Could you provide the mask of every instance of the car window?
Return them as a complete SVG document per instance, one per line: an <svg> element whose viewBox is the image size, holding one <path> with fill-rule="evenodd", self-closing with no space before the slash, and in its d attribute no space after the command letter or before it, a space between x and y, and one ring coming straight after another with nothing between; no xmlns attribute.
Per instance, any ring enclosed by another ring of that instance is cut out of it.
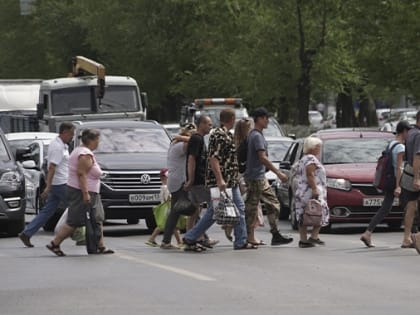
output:
<svg viewBox="0 0 420 315"><path fill-rule="evenodd" d="M164 129L152 128L154 129L146 128L127 128L122 127L118 128L105 128L101 129L100 140L98 148L94 151L97 153L114 153L118 152L141 153L166 153L169 147L170 139Z"/></svg>
<svg viewBox="0 0 420 315"><path fill-rule="evenodd" d="M38 143L33 143L29 146L30 150L30 155L29 159L32 160L34 160L37 166L39 167L40 165L40 147Z"/></svg>
<svg viewBox="0 0 420 315"><path fill-rule="evenodd" d="M389 141L389 139L383 138L359 138L355 139L338 139L324 140L322 148L322 164L335 164L358 163L376 163L378 158L379 157Z"/></svg>
<svg viewBox="0 0 420 315"><path fill-rule="evenodd" d="M19 148L24 148L28 146L33 140L34 139L21 139L17 140L8 140L9 144L10 147L14 155L16 155L16 150Z"/></svg>
<svg viewBox="0 0 420 315"><path fill-rule="evenodd" d="M291 144L291 141L282 141L284 142L276 141L271 141L273 142L268 142L268 156L270 161L283 161L285 155Z"/></svg>
<svg viewBox="0 0 420 315"><path fill-rule="evenodd" d="M10 161L11 159L5 145L4 140L5 139L1 138L0 143L0 159L3 161Z"/></svg>

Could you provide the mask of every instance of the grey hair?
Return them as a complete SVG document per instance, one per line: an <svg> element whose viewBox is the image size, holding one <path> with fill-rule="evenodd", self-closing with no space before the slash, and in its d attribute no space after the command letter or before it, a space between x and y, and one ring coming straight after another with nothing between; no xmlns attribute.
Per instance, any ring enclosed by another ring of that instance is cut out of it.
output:
<svg viewBox="0 0 420 315"><path fill-rule="evenodd" d="M92 141L97 139L100 135L100 131L96 129L84 129L81 135L81 140L84 145L86 145L90 143Z"/></svg>
<svg viewBox="0 0 420 315"><path fill-rule="evenodd" d="M303 153L306 154L310 152L312 150L317 146L322 144L322 140L320 138L316 137L308 136L310 137L305 138L303 146Z"/></svg>

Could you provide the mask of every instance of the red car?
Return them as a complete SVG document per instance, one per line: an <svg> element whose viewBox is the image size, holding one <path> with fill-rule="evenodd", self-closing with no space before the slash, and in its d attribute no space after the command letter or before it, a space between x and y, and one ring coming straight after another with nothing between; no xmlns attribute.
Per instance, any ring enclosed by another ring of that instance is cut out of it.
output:
<svg viewBox="0 0 420 315"><path fill-rule="evenodd" d="M377 160L386 146L394 137L393 133L374 131L362 131L343 129L320 131L313 135L322 139L323 143L320 159L326 170L327 180L327 199L330 210L330 223L368 223L376 213L383 201L383 193L372 186ZM303 148L302 141L296 141L296 146L292 145L286 156L286 161L281 164L283 168L289 168L289 204L292 227L297 228L293 202L294 172L293 164L301 157ZM398 208L398 199L390 213L384 220L390 227L400 227L403 219L403 210ZM296 160L287 162L287 158L292 158ZM290 150L298 150L290 153ZM282 204L287 204L283 200Z"/></svg>

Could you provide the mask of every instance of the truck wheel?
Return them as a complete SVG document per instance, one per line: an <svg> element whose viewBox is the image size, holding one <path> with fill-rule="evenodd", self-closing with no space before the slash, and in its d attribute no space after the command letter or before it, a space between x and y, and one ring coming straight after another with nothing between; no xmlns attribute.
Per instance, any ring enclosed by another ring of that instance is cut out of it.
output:
<svg viewBox="0 0 420 315"><path fill-rule="evenodd" d="M153 232L153 231L156 227L157 225L155 219L153 215L150 215L145 218L147 229L148 227L149 232Z"/></svg>
<svg viewBox="0 0 420 315"><path fill-rule="evenodd" d="M25 229L25 218L23 215L22 218L17 220L9 221L7 224L7 234L11 236L16 236Z"/></svg>
<svg viewBox="0 0 420 315"><path fill-rule="evenodd" d="M139 219L127 219L127 224L132 225L138 224L139 223Z"/></svg>

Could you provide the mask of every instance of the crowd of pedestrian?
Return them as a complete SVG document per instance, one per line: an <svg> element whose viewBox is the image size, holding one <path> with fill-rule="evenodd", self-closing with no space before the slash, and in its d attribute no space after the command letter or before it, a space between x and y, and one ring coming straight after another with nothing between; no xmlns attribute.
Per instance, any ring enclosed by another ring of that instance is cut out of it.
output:
<svg viewBox="0 0 420 315"><path fill-rule="evenodd" d="M222 225L227 238L232 241L234 250L256 249L266 243L256 237L255 228L263 223L261 205L263 200L270 230L272 246L290 244L293 239L280 233L278 223L280 204L264 174L270 170L283 182L289 178L268 159L268 146L262 131L268 126L269 114L265 108L257 108L252 115L253 119L243 118L237 122L234 109L227 108L220 112L220 126L212 130L212 119L204 114L197 119L196 124L186 124L172 141L168 153L167 168L161 171L161 201L170 204L164 226L156 229L145 244L152 246L159 246L155 238L163 231L163 238L159 248L166 249L182 248L186 251L201 252L216 245L219 241L210 238L206 232L216 221L222 196L227 196L236 212L235 223ZM98 147L100 136L99 130L85 129L81 135L82 144L69 155L68 144L74 136L74 126L70 123L62 123L58 136L51 144L48 151L48 174L46 187L42 194L47 202L39 213L18 236L26 247L33 247L30 239L53 214L61 201L68 207L68 217L47 248L59 257L65 255L60 246L61 242L72 234L76 228L85 225L87 207L93 208L97 221L102 229L97 254L109 254L115 252L104 245L102 224L104 215L99 193L101 172L93 151ZM395 177L390 188L384 189L384 203L359 239L368 247L373 247L372 234L375 228L385 217L392 207L395 198L399 198L400 207L405 210L404 232L401 248L415 248L420 255L420 233L412 234L411 230L420 193L420 110L415 127L402 120L396 128L396 137L388 145ZM327 202L327 185L325 169L319 159L323 141L316 137L308 137L304 140L302 157L294 167L294 195L295 213L299 228L299 248L307 248L326 244L319 237L320 228L329 224L329 210ZM319 209L319 222L307 224L303 220L314 200ZM181 239L178 225L181 216L187 216L186 232ZM171 244L173 234L177 240L177 247ZM231 131L235 125L235 137Z"/></svg>

